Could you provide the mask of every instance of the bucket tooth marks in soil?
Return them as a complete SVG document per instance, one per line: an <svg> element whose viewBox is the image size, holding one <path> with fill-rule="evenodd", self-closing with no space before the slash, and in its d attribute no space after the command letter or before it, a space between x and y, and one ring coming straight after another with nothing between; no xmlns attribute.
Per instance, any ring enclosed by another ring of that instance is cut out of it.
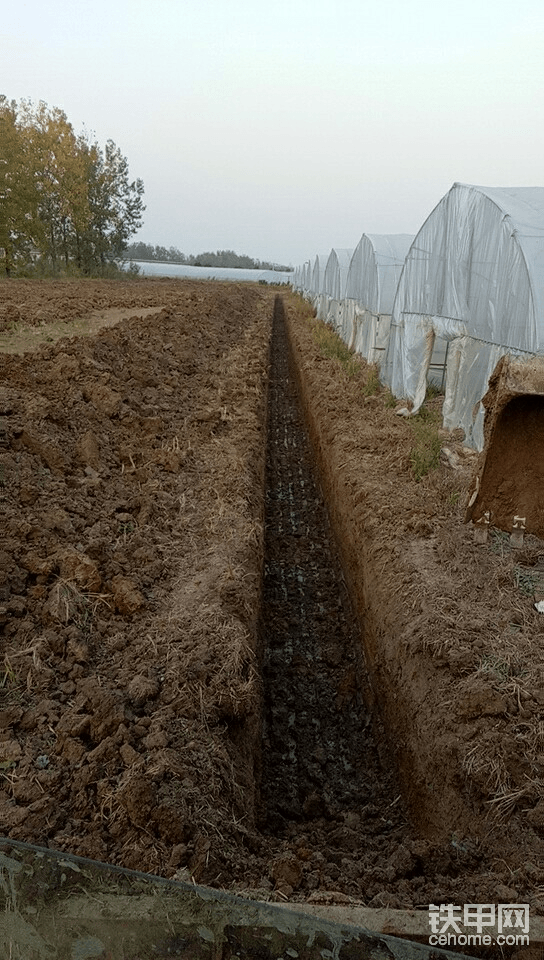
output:
<svg viewBox="0 0 544 960"><path fill-rule="evenodd" d="M281 830L290 820L314 819L360 809L372 802L385 810L399 793L381 770L379 757L372 738L371 717L361 695L360 637L350 607L328 523L327 513L312 463L312 457L289 364L282 301L278 297L275 306L268 405L268 442L266 470L264 595L263 600L263 676L265 689L262 794L269 830Z"/></svg>

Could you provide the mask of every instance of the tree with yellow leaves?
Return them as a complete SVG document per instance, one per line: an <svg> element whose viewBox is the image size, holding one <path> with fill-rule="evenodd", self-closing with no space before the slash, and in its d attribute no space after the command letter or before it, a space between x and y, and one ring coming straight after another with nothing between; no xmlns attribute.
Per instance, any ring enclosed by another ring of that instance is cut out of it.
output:
<svg viewBox="0 0 544 960"><path fill-rule="evenodd" d="M18 268L28 269L29 263L39 264L41 269L54 275L70 269L88 274L104 272L108 265L121 256L131 235L142 225L144 183L140 180L130 181L127 161L113 142L108 141L104 150L83 135L77 136L63 111L40 102L37 106L26 100L17 105L0 96L0 247L3 251L5 273L9 276Z"/></svg>

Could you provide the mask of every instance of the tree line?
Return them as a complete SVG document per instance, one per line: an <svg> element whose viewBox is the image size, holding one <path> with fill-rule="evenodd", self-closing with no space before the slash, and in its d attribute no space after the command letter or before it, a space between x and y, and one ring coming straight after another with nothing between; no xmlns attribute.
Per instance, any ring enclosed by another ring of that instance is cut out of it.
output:
<svg viewBox="0 0 544 960"><path fill-rule="evenodd" d="M231 250L219 250L215 252L206 252L195 255L186 255L172 245L168 248L158 245L153 245L142 242L133 242L127 246L124 257L129 260L152 261L181 264L193 266L238 268L264 270L291 271L291 267L254 259L244 254L238 254Z"/></svg>
<svg viewBox="0 0 544 960"><path fill-rule="evenodd" d="M85 133L77 135L63 111L41 102L11 101L0 94L0 262L6 275L37 273L58 275L62 272L89 275L106 275L123 255L130 238L142 225L144 185L141 179L131 180L127 160L113 141L109 139L103 148Z"/></svg>

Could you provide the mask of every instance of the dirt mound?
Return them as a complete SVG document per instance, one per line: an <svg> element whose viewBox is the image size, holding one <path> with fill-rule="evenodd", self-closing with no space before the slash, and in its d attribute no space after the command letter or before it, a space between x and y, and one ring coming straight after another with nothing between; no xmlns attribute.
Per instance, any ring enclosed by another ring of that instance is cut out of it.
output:
<svg viewBox="0 0 544 960"><path fill-rule="evenodd" d="M544 479L544 363L540 357L521 361L510 357L502 357L489 381L488 390L482 401L486 410L485 425L485 443L474 478L466 516L484 529L491 524L509 533L527 531L541 538L544 534L544 508L542 502L542 491Z"/></svg>
<svg viewBox="0 0 544 960"><path fill-rule="evenodd" d="M26 356L0 358L2 437L0 463L5 534L0 561L1 616L4 627L0 761L4 775L0 804L2 829L16 839L45 843L83 855L166 874L185 863L198 876L208 848L198 829L215 830L247 815L254 789L250 749L245 767L229 728L259 713L254 642L262 557L262 433L271 294L256 287L151 283L127 285L135 312L154 301L167 306L150 317L125 320L91 338L65 339ZM64 314L113 299L122 303L125 292L114 285L81 284L79 304L76 285L22 285L29 314L44 290L50 302L72 293ZM20 285L5 284L13 297Z"/></svg>

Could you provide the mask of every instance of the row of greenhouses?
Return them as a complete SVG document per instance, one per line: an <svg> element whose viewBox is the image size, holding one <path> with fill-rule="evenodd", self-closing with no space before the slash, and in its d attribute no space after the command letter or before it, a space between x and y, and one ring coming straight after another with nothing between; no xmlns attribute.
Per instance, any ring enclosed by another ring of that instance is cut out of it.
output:
<svg viewBox="0 0 544 960"><path fill-rule="evenodd" d="M433 382L444 392L443 421L446 429L463 428L466 444L482 450L484 410L481 401L495 366L502 356L529 357L544 353L544 188L491 188L455 183L433 210L415 236L363 234L354 250L336 249L316 256L294 270L292 286L313 304L319 318L331 325L351 348L379 367L381 380L397 398L407 400L414 415L424 402L428 383Z"/></svg>

